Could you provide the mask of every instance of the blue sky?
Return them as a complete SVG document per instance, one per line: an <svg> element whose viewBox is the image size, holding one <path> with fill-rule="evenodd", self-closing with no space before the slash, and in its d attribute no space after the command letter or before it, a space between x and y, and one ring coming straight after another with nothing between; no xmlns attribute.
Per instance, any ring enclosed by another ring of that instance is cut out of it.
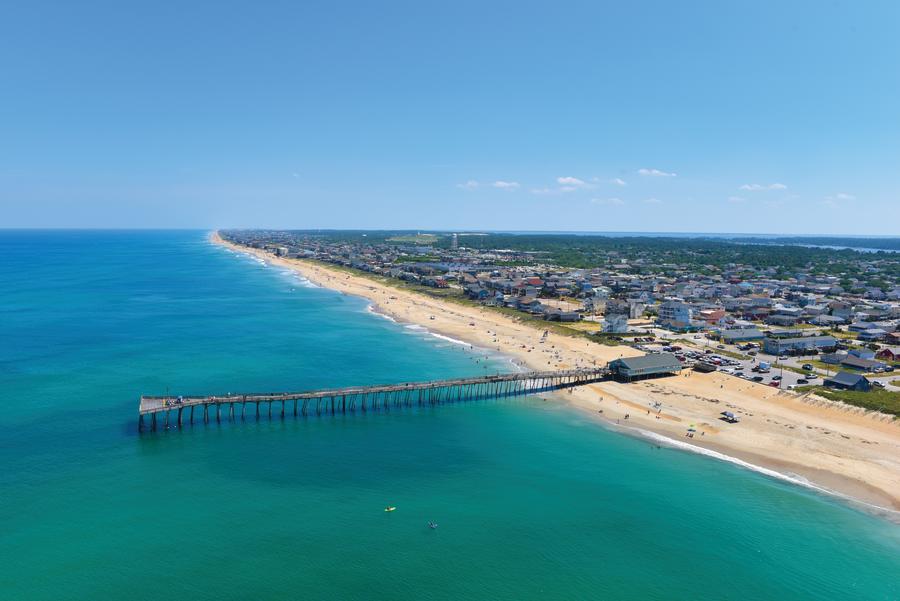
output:
<svg viewBox="0 0 900 601"><path fill-rule="evenodd" d="M900 2L824 2L385 2L44 2L7 2L0 26L0 227L284 227L900 234Z"/></svg>

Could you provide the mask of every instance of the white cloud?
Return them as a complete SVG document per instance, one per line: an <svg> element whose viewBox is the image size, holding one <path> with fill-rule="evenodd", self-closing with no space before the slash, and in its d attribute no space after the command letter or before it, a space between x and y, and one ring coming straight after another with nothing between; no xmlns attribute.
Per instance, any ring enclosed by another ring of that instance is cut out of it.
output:
<svg viewBox="0 0 900 601"><path fill-rule="evenodd" d="M556 195L570 193L585 190L592 190L598 187L597 182L606 181L593 176L589 182L573 176L561 176L556 178L557 187L544 187L531 189L531 193L541 195ZM616 179L611 181L617 182L621 182L621 185L625 185L625 181Z"/></svg>
<svg viewBox="0 0 900 601"><path fill-rule="evenodd" d="M779 183L763 184L745 184L740 186L740 189L746 191L780 190L786 190L787 186L783 184Z"/></svg>
<svg viewBox="0 0 900 601"><path fill-rule="evenodd" d="M496 188L508 190L514 190L519 188L520 184L517 182L498 180L491 185Z"/></svg>
<svg viewBox="0 0 900 601"><path fill-rule="evenodd" d="M648 198L643 200L644 203L649 204L660 204L662 201L656 198Z"/></svg>
<svg viewBox="0 0 900 601"><path fill-rule="evenodd" d="M823 203L831 207L835 207L842 203L856 200L856 196L844 192L840 192L832 196L827 196L823 199Z"/></svg>
<svg viewBox="0 0 900 601"><path fill-rule="evenodd" d="M737 204L742 203L746 200L742 197L736 196L729 196L726 200L730 203Z"/></svg>
<svg viewBox="0 0 900 601"><path fill-rule="evenodd" d="M295 172L292 172L292 177L296 179L299 179L300 177L299 173Z"/></svg>
<svg viewBox="0 0 900 601"><path fill-rule="evenodd" d="M457 184L458 188L466 190L473 190L479 187L479 182L473 180L469 180L464 183Z"/></svg>
<svg viewBox="0 0 900 601"><path fill-rule="evenodd" d="M627 186L627 182L620 178L614 178L609 182L611 183L618 186L623 186L621 187Z"/></svg>
<svg viewBox="0 0 900 601"><path fill-rule="evenodd" d="M553 189L546 187L541 188L537 188L531 189L531 194L542 195L550 195L559 194L560 191L557 189Z"/></svg>
<svg viewBox="0 0 900 601"><path fill-rule="evenodd" d="M678 175L673 172L666 172L658 169L648 168L642 168L638 170L638 174L642 176L661 177L674 177Z"/></svg>
<svg viewBox="0 0 900 601"><path fill-rule="evenodd" d="M615 197L611 198L595 198L590 201L594 204L603 205L624 205L625 203L622 199Z"/></svg>

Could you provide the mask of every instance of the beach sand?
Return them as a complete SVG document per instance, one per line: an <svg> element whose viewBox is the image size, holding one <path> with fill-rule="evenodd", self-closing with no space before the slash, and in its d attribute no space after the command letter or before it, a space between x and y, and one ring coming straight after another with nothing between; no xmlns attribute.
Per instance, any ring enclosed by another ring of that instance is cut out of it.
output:
<svg viewBox="0 0 900 601"><path fill-rule="evenodd" d="M890 510L884 514L892 520L900 520L900 486L900 420L808 395L802 396L720 373L701 374L688 371L681 375L626 384L605 381L552 395L615 427L650 432L784 474L866 504ZM377 311L400 322L420 325L433 332L507 355L523 368L541 370L599 366L619 357L643 354L627 346L606 346L577 338L550 333L541 343L542 330L487 308L466 306L399 289L311 261L283 259L256 249L232 245L213 233L210 239L238 251L253 254L273 264L294 270L317 285L369 299ZM730 411L741 417L740 423L729 424L719 419L721 411ZM697 430L693 438L685 438L689 426Z"/></svg>

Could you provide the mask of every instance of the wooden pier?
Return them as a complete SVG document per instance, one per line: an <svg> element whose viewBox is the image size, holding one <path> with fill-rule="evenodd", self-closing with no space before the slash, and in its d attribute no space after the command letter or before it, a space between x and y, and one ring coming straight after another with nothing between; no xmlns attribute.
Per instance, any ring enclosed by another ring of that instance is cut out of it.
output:
<svg viewBox="0 0 900 601"><path fill-rule="evenodd" d="M513 373L478 377L385 385L362 386L299 392L232 394L221 396L141 396L140 401L138 431L175 428L198 421L203 423L242 420L246 418L299 416L378 411L404 407L429 406L452 402L518 396L574 387L606 379L608 372L607 367L587 369Z"/></svg>

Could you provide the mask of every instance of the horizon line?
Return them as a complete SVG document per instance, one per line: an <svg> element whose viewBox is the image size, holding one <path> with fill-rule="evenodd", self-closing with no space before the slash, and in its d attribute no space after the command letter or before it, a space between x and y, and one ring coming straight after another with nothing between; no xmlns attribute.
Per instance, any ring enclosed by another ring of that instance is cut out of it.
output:
<svg viewBox="0 0 900 601"><path fill-rule="evenodd" d="M252 231L257 230L314 232L396 232L488 234L535 235L617 235L659 237L667 236L756 237L791 237L806 238L823 237L869 239L900 239L899 234L873 234L801 233L693 231L585 230L530 230L486 229L398 228L365 228L311 227L307 228L254 226L226 227L80 227L58 226L27 226L25 227L0 227L0 232L31 231L106 231L110 232L145 231L209 231L232 230Z"/></svg>

